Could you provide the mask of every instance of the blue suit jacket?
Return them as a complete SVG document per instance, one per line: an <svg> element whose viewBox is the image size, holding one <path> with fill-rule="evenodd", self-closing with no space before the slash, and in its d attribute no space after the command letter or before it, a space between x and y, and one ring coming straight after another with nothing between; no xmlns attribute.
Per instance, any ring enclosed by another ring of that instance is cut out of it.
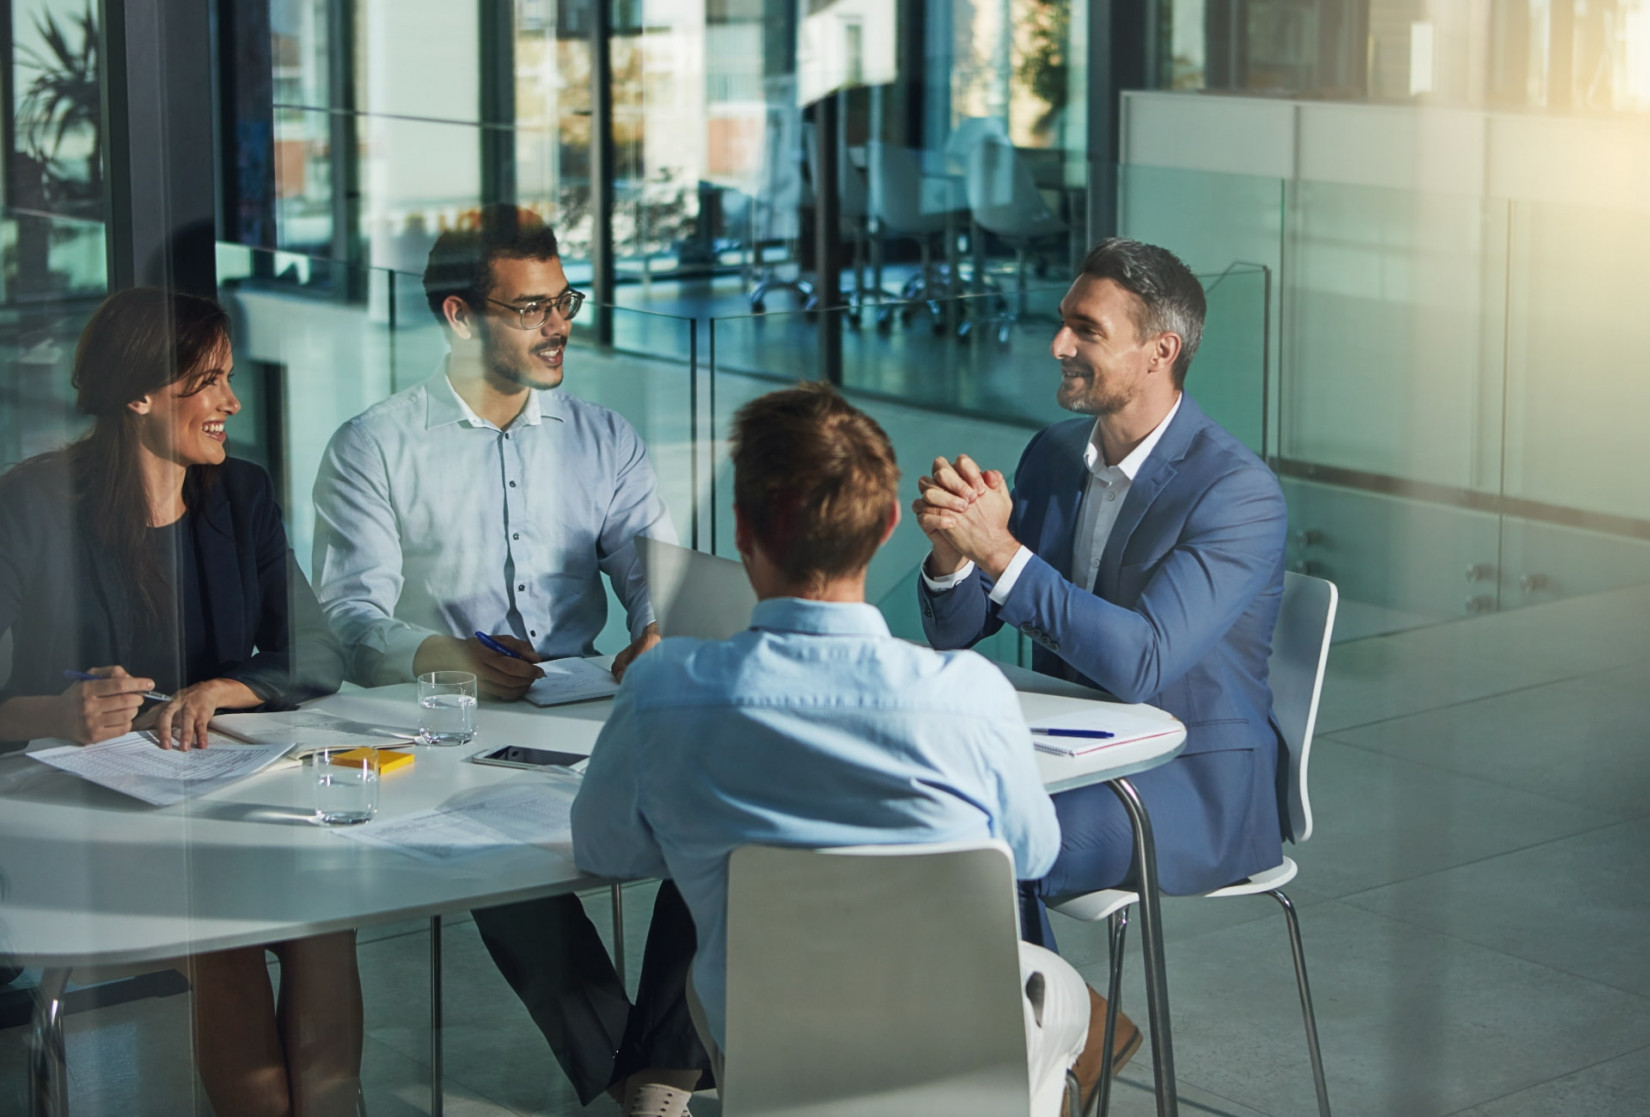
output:
<svg viewBox="0 0 1650 1117"><path fill-rule="evenodd" d="M1016 471L1010 531L1035 553L1002 606L988 600L993 581L977 570L953 590L934 594L918 579L925 633L937 648L967 647L1009 623L1034 640L1035 670L1104 689L1127 702L1147 702L1174 713L1188 728L1184 757L1135 781L1153 814L1163 884L1170 892L1204 891L1277 864L1282 856L1278 780L1281 740L1272 716L1266 665L1282 591L1287 509L1276 478L1265 464L1184 396L1178 412L1135 478L1103 552L1094 593L1069 581L1075 529L1090 476L1082 459L1094 420L1082 417L1044 428L1026 448ZM1235 780L1232 766L1197 764L1200 753L1248 749L1255 761ZM1173 783L1154 798L1150 785Z"/></svg>

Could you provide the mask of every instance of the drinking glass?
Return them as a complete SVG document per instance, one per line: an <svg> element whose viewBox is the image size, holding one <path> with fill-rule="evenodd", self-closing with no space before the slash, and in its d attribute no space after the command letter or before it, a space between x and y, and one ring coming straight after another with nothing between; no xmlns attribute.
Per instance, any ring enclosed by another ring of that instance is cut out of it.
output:
<svg viewBox="0 0 1650 1117"><path fill-rule="evenodd" d="M367 822L374 816L378 803L380 773L376 750L347 749L341 747L315 751L313 758L316 779L315 796L316 819L324 825L352 825Z"/></svg>
<svg viewBox="0 0 1650 1117"><path fill-rule="evenodd" d="M457 671L434 671L418 677L419 725L420 741L427 745L461 745L469 743L475 737L477 722L477 681L473 674Z"/></svg>

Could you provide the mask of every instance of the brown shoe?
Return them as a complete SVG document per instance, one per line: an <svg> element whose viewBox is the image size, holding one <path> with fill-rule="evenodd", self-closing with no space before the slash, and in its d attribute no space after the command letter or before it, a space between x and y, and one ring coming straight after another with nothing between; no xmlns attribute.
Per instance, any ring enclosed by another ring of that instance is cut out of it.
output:
<svg viewBox="0 0 1650 1117"><path fill-rule="evenodd" d="M1107 1001L1093 987L1088 986L1091 1016L1085 1047L1072 1067L1080 1086L1081 1105L1086 1112L1098 1086L1103 1062L1103 1044ZM1125 1015L1119 1012L1115 1024L1111 1073L1115 1076L1140 1048L1144 1037L1139 1028ZM1080 1117L1068 1113L1066 1117Z"/></svg>

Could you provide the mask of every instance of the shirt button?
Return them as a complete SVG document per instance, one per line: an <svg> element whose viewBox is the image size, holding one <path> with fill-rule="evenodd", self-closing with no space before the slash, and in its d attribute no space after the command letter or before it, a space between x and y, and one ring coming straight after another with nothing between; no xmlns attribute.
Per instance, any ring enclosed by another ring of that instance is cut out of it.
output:
<svg viewBox="0 0 1650 1117"><path fill-rule="evenodd" d="M519 533L512 533L512 539L519 541L520 537Z"/></svg>
<svg viewBox="0 0 1650 1117"><path fill-rule="evenodd" d="M517 487L517 483L513 480L508 482L509 488L513 488Z"/></svg>
<svg viewBox="0 0 1650 1117"><path fill-rule="evenodd" d="M518 591L525 591L525 584L518 584Z"/></svg>
<svg viewBox="0 0 1650 1117"><path fill-rule="evenodd" d="M530 636L536 638L537 634L535 629L530 631Z"/></svg>
<svg viewBox="0 0 1650 1117"><path fill-rule="evenodd" d="M1109 501L1114 501L1116 498L1116 491L1108 490L1106 494L1106 499Z"/></svg>

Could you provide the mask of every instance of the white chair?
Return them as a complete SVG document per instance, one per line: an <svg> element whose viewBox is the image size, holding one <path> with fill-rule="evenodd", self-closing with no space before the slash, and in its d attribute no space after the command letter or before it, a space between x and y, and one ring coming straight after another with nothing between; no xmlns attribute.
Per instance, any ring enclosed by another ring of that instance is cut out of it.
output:
<svg viewBox="0 0 1650 1117"><path fill-rule="evenodd" d="M966 192L973 220L980 228L1005 240L1014 249L1016 260L1016 299L1012 312L1004 316L999 332L999 341L1006 342L1011 323L1026 316L1028 299L1026 271L1031 244L1042 238L1068 234L1068 226L1049 208L1024 161L1006 138L985 135L969 148L967 157Z"/></svg>
<svg viewBox="0 0 1650 1117"><path fill-rule="evenodd" d="M1339 593L1331 581L1286 571L1283 597L1275 630L1269 664L1273 709L1287 748L1290 771L1287 809L1295 843L1305 842L1314 830L1307 783L1308 761ZM1281 889L1298 873L1296 863L1286 855L1280 865L1232 885L1203 894L1203 899L1268 894L1284 909L1317 1096L1320 1117L1329 1117L1330 1111L1313 1007L1295 908ZM1128 910L1139 898L1132 890L1110 889L1055 901L1049 909L1089 923L1108 918L1111 956L1104 1052L1111 1052ZM1090 1112L1104 1114L1109 1100L1110 1066L1106 1066Z"/></svg>
<svg viewBox="0 0 1650 1117"><path fill-rule="evenodd" d="M1029 1114L1030 1101L1012 854L1002 842L988 842L813 849L746 846L733 851L729 868L725 1065L720 1090L725 1117L907 1117L914 1113L942 1113L950 1117L998 1117ZM1071 1106L1077 1080L1067 1074L1067 1101Z"/></svg>
<svg viewBox="0 0 1650 1117"><path fill-rule="evenodd" d="M919 245L919 270L906 281L899 294L901 301L927 303L937 331L942 325L939 301L955 294L954 280L949 263L934 261L935 248L944 249L947 237L953 234L961 199L952 199L949 179L925 175L920 153L900 146L874 141L867 145L870 214L875 221L879 239L885 235L912 239ZM891 313L885 309L876 322L884 330L891 325ZM909 307L902 312L902 320L909 322Z"/></svg>

